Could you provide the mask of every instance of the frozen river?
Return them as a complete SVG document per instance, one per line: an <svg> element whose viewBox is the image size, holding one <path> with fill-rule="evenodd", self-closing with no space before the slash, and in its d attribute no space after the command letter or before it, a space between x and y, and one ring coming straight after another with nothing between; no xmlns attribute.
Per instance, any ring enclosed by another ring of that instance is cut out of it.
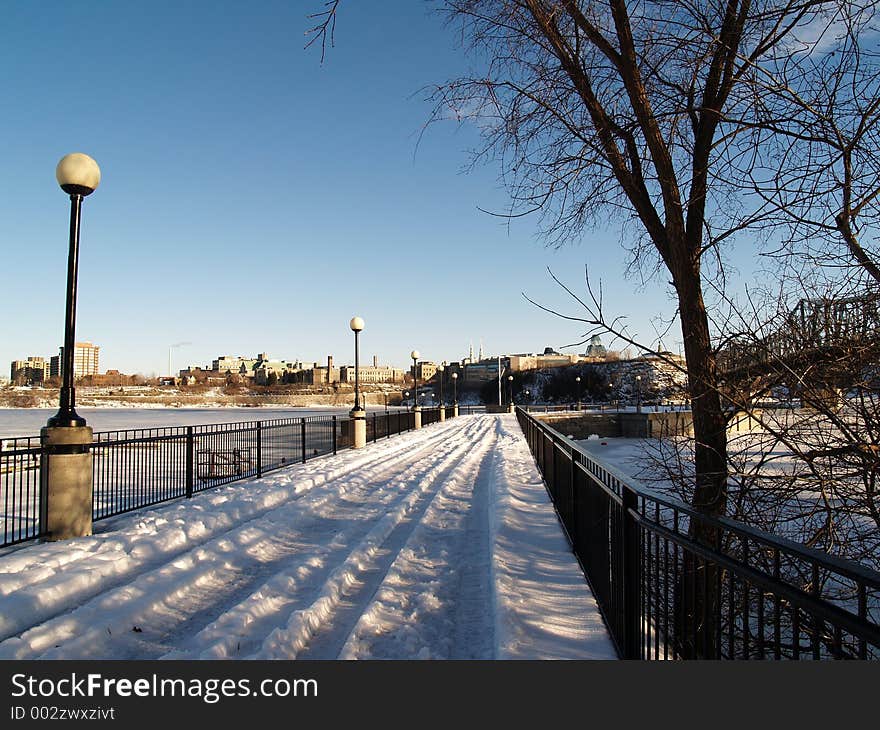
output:
<svg viewBox="0 0 880 730"><path fill-rule="evenodd" d="M194 425L289 418L323 415L343 415L348 413L349 407L327 407L206 408L98 408L78 407L77 411L96 432L128 429ZM41 428L46 425L47 420L56 413L57 409L28 408L24 409L0 409L0 438L28 436L38 436Z"/></svg>

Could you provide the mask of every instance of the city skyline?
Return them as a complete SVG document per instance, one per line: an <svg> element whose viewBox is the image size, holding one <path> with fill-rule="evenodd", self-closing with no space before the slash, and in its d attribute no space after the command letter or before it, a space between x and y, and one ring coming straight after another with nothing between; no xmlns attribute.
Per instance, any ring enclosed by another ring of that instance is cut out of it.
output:
<svg viewBox="0 0 880 730"><path fill-rule="evenodd" d="M384 362L405 367L411 348L435 361L465 354L468 341L483 338L486 353L499 354L580 341L587 327L545 313L522 296L570 314L578 305L549 277L548 267L576 291L583 294L585 265L594 283L603 282L606 312L628 317L634 334L648 344L656 343L655 319L675 317L666 282L622 278L628 261L617 220L560 250L543 246L535 217L507 219L485 213L509 210L509 199L492 164L461 173L480 137L475 126L447 123L425 126L432 110L421 90L469 67L450 30L419 3L394 2L372 11L353 3L347 6L325 60L297 38L310 26L306 8L271 2L258 7L155 4L149 9L125 6L53 8L53 24L45 24L45 7L14 5L0 34L9 61L0 72L9 95L20 100L0 122L4 138L16 141L7 152L6 165L16 182L0 200L0 231L7 259L0 303L3 313L0 360L47 353L62 339L68 203L53 178L55 163L69 151L93 155L102 169L102 183L83 205L76 339L103 342L103 366L121 371L164 374L171 346L174 369L208 360L219 352L250 353L263 351L307 362L353 350L348 318L364 317L363 348ZM64 73L66 37L99 36L103 42L73 82ZM663 340L668 350L678 351L676 327Z"/></svg>
<svg viewBox="0 0 880 730"><path fill-rule="evenodd" d="M167 372L146 372L142 370L126 371L103 364L99 367L97 353L88 372L81 371L80 360L86 356L80 352L81 346L97 352L103 347L90 342L77 341L76 370L77 377L88 374L120 373L124 375L142 375L148 377L178 376L185 371L200 370L225 372L229 368L217 367L218 362L224 360L257 361L261 359L268 361L282 361L300 364L304 367L312 364L323 367L328 356L334 362L337 356L329 352L323 358L288 358L259 350L256 354L224 352L213 357L206 362L193 362L176 365L170 359L173 369ZM550 348L520 349L502 353L485 353L481 339L479 348L476 352L470 342L467 354L457 357L445 357L434 359L419 356L418 363L448 364L491 361L500 358L521 359L538 355ZM60 373L60 358L64 348L59 346L57 355L29 354L10 361L14 372L17 364L23 367L32 360L45 361L47 370L46 378L50 377L49 371L50 359L54 368L51 377L58 377ZM411 357L405 366L389 362L383 363L377 354L369 354L368 359L361 363L362 367L387 367L407 371L411 369ZM605 349L599 336L593 336L589 344L577 352L571 351L570 355L589 356L598 343L604 353ZM342 368L353 368L353 358L350 362L343 357L336 365ZM624 353L633 348L623 348Z"/></svg>

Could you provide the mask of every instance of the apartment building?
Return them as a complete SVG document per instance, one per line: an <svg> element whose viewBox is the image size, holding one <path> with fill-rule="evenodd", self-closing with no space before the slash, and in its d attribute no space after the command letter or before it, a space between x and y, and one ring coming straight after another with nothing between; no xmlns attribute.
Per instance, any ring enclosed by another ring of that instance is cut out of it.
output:
<svg viewBox="0 0 880 730"><path fill-rule="evenodd" d="M49 364L43 357L31 356L24 360L17 360L11 362L10 377L12 383L30 385L42 383L50 377Z"/></svg>
<svg viewBox="0 0 880 730"><path fill-rule="evenodd" d="M360 383L398 383L403 382L405 370L397 369L390 366L380 366L375 356L372 365L366 366L359 366L358 373ZM347 383L354 383L355 377L355 370L354 366L343 366L340 370L340 382Z"/></svg>
<svg viewBox="0 0 880 730"><path fill-rule="evenodd" d="M100 347L90 342L76 342L74 350L74 378L99 374L99 355ZM49 377L61 377L64 354L62 346L59 350L59 355L51 357L49 361Z"/></svg>

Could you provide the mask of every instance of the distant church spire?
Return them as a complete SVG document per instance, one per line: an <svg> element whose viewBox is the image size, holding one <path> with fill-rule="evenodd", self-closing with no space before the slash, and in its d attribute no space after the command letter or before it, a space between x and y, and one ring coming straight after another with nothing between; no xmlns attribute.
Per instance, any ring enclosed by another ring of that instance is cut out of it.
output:
<svg viewBox="0 0 880 730"><path fill-rule="evenodd" d="M474 356L473 345L472 341L470 341L469 346L469 362L473 362L474 360Z"/></svg>
<svg viewBox="0 0 880 730"><path fill-rule="evenodd" d="M484 359L483 346L483 342L481 337L480 342L479 357L479 361L481 361Z"/></svg>

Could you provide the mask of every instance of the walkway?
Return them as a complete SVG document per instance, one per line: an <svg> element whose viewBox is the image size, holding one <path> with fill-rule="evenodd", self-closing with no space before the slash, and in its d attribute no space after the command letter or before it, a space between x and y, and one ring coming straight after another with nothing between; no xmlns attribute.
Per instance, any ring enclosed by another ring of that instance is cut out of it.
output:
<svg viewBox="0 0 880 730"><path fill-rule="evenodd" d="M259 480L233 484L181 501L96 523L97 535L62 543L30 545L0 557L0 658L131 659L135 658L372 659L574 659L616 657L594 599L562 533L518 425L513 415L464 416L352 451L294 466Z"/></svg>

